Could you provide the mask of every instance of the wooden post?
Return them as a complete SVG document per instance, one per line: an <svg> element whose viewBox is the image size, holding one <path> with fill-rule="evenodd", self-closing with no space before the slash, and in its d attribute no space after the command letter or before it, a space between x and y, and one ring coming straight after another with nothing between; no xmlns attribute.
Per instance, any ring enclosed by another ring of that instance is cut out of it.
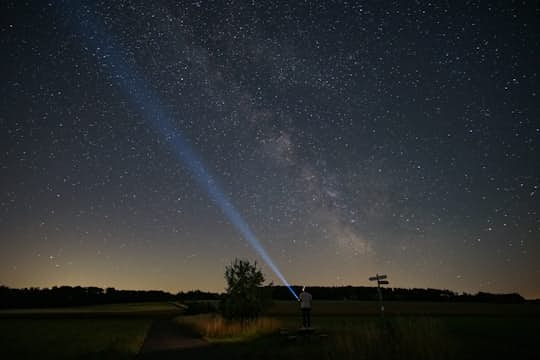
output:
<svg viewBox="0 0 540 360"><path fill-rule="evenodd" d="M377 281L377 287L378 297L379 307L381 314L381 316L384 320L384 307L382 294L381 285L386 285L390 283L384 279L387 279L387 275L383 275L375 274L377 275L373 277L369 277L370 282L371 281Z"/></svg>

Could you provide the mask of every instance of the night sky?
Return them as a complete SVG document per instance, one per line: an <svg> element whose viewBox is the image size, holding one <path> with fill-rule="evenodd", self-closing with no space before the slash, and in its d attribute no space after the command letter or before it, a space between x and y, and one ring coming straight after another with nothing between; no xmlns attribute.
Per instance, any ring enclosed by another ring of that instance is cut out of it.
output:
<svg viewBox="0 0 540 360"><path fill-rule="evenodd" d="M343 1L170 1L28 2L2 1L0 13L0 283L11 287L74 285L177 291L195 289L224 291L224 267L236 257L258 260L268 281L281 282L201 184L212 181L238 211L287 280L296 285L369 285L368 276L386 272L392 287L446 288L457 291L519 292L526 297L540 297L540 109L538 77L540 55L539 2L437 2ZM184 140L207 171L208 180L198 178L170 144L176 137ZM156 119L164 113L170 126L165 131Z"/></svg>

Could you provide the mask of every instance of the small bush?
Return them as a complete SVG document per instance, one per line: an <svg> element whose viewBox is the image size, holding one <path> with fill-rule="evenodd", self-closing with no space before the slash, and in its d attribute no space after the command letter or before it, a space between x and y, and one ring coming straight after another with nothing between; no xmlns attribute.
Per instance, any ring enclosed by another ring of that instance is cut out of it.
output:
<svg viewBox="0 0 540 360"><path fill-rule="evenodd" d="M230 320L237 320L251 322L259 316L263 309L264 304L263 297L264 291L262 287L264 280L264 276L256 262L252 263L248 260L235 259L230 265L226 266L225 277L227 284L226 293L220 305L221 315Z"/></svg>

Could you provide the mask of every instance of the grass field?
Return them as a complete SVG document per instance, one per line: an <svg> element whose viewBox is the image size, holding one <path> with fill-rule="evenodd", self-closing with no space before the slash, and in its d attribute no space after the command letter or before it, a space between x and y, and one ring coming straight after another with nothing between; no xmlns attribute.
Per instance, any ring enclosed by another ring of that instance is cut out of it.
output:
<svg viewBox="0 0 540 360"><path fill-rule="evenodd" d="M460 303L438 302L410 302L394 301L384 303L385 311L386 314L395 316L410 315L427 315L431 316L436 315L490 315L503 316L507 315L512 316L540 316L540 304L502 304L480 303ZM379 309L378 303L373 301L318 301L314 303L313 312L318 315L329 316L354 315L379 315ZM283 316L296 315L298 311L298 304L294 301L275 301L273 305L268 309L267 314L275 316Z"/></svg>
<svg viewBox="0 0 540 360"><path fill-rule="evenodd" d="M537 345L540 340L540 324L537 318L518 316L463 316L459 315L445 316L389 316L384 323L378 316L326 316L313 317L313 324L316 328L315 332L309 336L299 335L297 331L299 320L292 316L282 316L274 318L280 326L288 329L288 335L281 335L277 332L259 337L247 336L240 341L227 342L217 341L210 347L194 350L185 350L180 358L209 359L311 359L316 360L339 359L515 359L540 359L540 351ZM242 337L237 333L234 338L238 340ZM295 339L288 338L295 335Z"/></svg>
<svg viewBox="0 0 540 360"><path fill-rule="evenodd" d="M134 358L142 344L153 319L176 316L182 312L177 305L169 303L134 303L132 304L117 304L67 308L31 309L24 309L4 310L0 311L0 359L70 359L74 358L95 359L125 359Z"/></svg>
<svg viewBox="0 0 540 360"><path fill-rule="evenodd" d="M14 309L0 310L0 318L7 318L12 317L17 318L30 317L28 318L45 317L68 317L72 318L97 317L143 317L148 316L153 317L160 316L169 317L183 312L184 307L182 304L166 302L149 302L147 303L133 303L111 304L98 305L74 307L58 308Z"/></svg>
<svg viewBox="0 0 540 360"><path fill-rule="evenodd" d="M376 302L362 301L319 301L314 304L313 324L316 329L311 336L298 335L299 319L298 305L294 302L284 301L274 303L265 315L274 321L264 320L260 326L248 326L243 333L237 324L227 324L215 317L205 315L179 319L182 323L191 322L197 332L211 340L213 346L196 351L186 350L185 356L202 359L223 358L290 359L294 358L327 359L506 359L512 358L527 359L540 359L540 306L536 304L490 304L468 303L392 302L385 303L386 320L381 320ZM280 335L276 328L287 328L287 335ZM229 342L222 340L228 336L234 341Z"/></svg>
<svg viewBox="0 0 540 360"><path fill-rule="evenodd" d="M313 310L313 324L317 330L310 336L298 335L299 317L297 304L293 302L276 302L259 322L246 326L228 323L213 315L179 316L182 310L178 305L166 303L125 304L59 309L43 309L0 311L0 358L5 359L130 359L135 357L154 318L176 318L179 322L211 340L211 345L203 348L179 350L181 352L156 354L155 358L210 359L372 359L540 359L540 305L525 304L517 305L420 303L386 303L387 314L384 323L377 314L377 304L373 302L349 301L333 302L317 301ZM279 334L279 327L288 329L288 335Z"/></svg>
<svg viewBox="0 0 540 360"><path fill-rule="evenodd" d="M76 358L97 359L125 359L132 358L138 351L143 342L151 322L151 319L76 319L2 319L0 323L0 356L4 359L67 359Z"/></svg>

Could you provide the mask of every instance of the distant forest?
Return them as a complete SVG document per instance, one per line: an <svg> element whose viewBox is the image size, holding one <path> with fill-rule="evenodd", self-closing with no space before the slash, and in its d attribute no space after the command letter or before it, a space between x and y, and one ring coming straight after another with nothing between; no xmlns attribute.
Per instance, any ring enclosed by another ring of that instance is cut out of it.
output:
<svg viewBox="0 0 540 360"><path fill-rule="evenodd" d="M173 294L159 290L118 290L114 288L108 288L72 286L57 286L50 288L35 288L15 289L0 285L0 308L33 308L74 306L104 304L136 302L167 301L177 301L182 302L204 300L218 300L222 298L223 294L208 292L197 290ZM501 303L522 303L526 301L522 296L516 293L508 294L493 294L482 292L473 295L464 293L459 294L450 290L383 288L382 293L385 301L426 301L449 302L478 302ZM313 286L308 289L315 300L377 300L377 288L364 286L339 286L335 287L319 286ZM292 300L292 295L285 286L266 286L264 294L271 294L272 300ZM297 295L301 290L301 286L292 286Z"/></svg>
<svg viewBox="0 0 540 360"><path fill-rule="evenodd" d="M0 285L0 308L29 308L60 307L118 303L165 301L179 301L218 300L222 298L223 294L208 292L197 290L174 294L158 290L118 290L114 288L108 288L72 286L63 286L48 288L33 288L15 289ZM518 293L505 294L493 294L482 292L473 295L464 293L459 294L450 290L424 289L383 288L382 293L385 301L424 301L447 302L478 302L501 303L522 303L527 301ZM314 300L377 300L377 287L351 286L330 287L314 286L307 289L313 296ZM287 287L283 286L265 286L265 294L271 294L272 300L291 300L292 296ZM301 286L292 286L297 294L301 291Z"/></svg>
<svg viewBox="0 0 540 360"><path fill-rule="evenodd" d="M448 290L416 288L411 289L399 288L381 288L382 294L385 301L422 301L445 302L478 302L501 303L522 303L527 301L522 296L516 293L504 294L494 294L483 292L479 292L476 294L458 293ZM322 286L312 286L307 289L312 295L314 299L329 300L378 300L377 287L353 286L325 287ZM291 294L286 286L272 286L272 298L276 300L286 300L291 298ZM294 291L298 294L301 290L301 286L293 286Z"/></svg>

